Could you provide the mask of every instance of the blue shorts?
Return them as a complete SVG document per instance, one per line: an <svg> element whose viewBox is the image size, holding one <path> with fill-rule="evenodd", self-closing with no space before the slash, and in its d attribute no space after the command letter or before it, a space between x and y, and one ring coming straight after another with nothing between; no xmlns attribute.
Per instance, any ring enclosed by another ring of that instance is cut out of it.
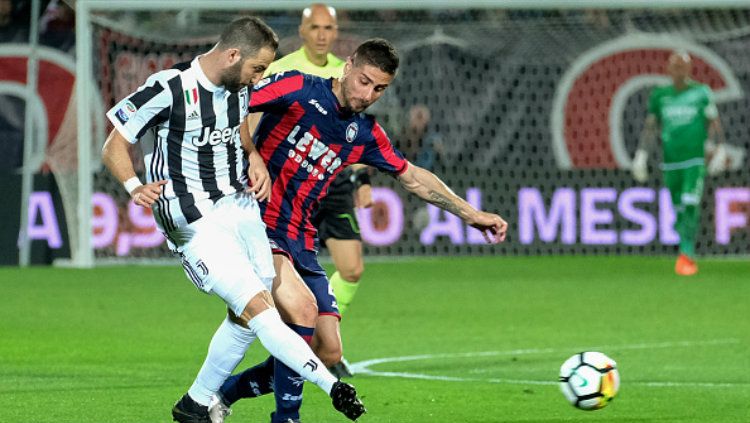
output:
<svg viewBox="0 0 750 423"><path fill-rule="evenodd" d="M305 249L298 243L288 242L286 238L278 237L269 234L269 239L273 254L283 254L291 261L295 269L316 298L316 302L318 307L319 315L332 315L341 320L341 317L336 300L325 271L319 263L317 259L317 252Z"/></svg>

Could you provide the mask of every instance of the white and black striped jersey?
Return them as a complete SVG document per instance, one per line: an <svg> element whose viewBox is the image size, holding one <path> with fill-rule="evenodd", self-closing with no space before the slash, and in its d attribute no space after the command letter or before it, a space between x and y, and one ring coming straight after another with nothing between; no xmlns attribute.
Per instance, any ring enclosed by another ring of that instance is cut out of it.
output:
<svg viewBox="0 0 750 423"><path fill-rule="evenodd" d="M176 65L171 69L155 73L135 92L122 100L107 112L107 116L119 132L131 143L135 143L149 131L153 131L153 146L143 145L147 181L168 180L161 197L153 206L154 217L161 230L167 233L197 220L207 213L221 197L244 190L247 182L245 156L242 149L239 132L240 124L248 114L248 91L246 87L234 94L211 83L202 70L196 57L193 61Z"/></svg>

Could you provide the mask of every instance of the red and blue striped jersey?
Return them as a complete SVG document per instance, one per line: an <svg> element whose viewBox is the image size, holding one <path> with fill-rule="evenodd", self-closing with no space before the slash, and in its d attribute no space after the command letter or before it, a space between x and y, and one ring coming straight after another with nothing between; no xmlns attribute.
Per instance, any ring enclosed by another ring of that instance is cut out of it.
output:
<svg viewBox="0 0 750 423"><path fill-rule="evenodd" d="M272 182L271 199L260 206L269 236L286 238L290 242L298 242L303 249L317 250L317 231L310 221L329 185L346 166L356 163L363 163L397 176L406 171L408 163L400 152L394 148L385 132L371 114L343 112L332 90L332 80L292 71L276 74L262 80L254 87L250 100L249 112L264 112L254 136L255 145L267 165Z"/></svg>

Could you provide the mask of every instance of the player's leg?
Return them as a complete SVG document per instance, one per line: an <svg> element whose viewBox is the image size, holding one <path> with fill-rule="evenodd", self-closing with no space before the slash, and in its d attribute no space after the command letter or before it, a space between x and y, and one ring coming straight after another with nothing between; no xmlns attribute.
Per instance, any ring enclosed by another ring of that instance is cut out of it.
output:
<svg viewBox="0 0 750 423"><path fill-rule="evenodd" d="M272 291L276 305L284 321L289 323L298 328L310 328L314 326L318 311L315 298L294 268L287 256L280 253L273 256L274 266L278 275L274 280ZM275 391L273 384L275 362L271 356L266 361L230 377L221 388L221 395L225 404L230 406L241 398L251 398ZM311 331L300 336L306 337Z"/></svg>
<svg viewBox="0 0 750 423"><path fill-rule="evenodd" d="M348 309L359 287L359 281L364 270L364 264L360 232L354 209L350 206L346 207L342 205L338 208L327 209L320 217L319 235L322 242L328 248L336 269L330 278L330 285L335 295L339 311L342 315ZM338 378L352 377L353 373L342 356L338 362L328 368Z"/></svg>
<svg viewBox="0 0 750 423"><path fill-rule="evenodd" d="M312 381L332 397L334 407L353 421L366 411L356 395L356 391L350 385L341 383L330 373L304 340L281 320L281 316L275 308L270 292L265 291L261 303L251 301L239 317L253 331L264 346L274 357L274 380L286 379L293 388L282 386L274 382L274 389L288 391L282 397L281 407L275 414L274 421L282 421L298 418L298 408L301 403L301 394L295 395L293 389L298 386L301 390L303 378ZM279 373L281 363L292 376L282 377ZM297 413L295 417L278 418L280 412L289 413ZM283 279L283 272L278 279ZM299 400L294 399L297 395ZM297 410L293 409L296 404Z"/></svg>
<svg viewBox="0 0 750 423"><path fill-rule="evenodd" d="M683 206L682 227L682 231L680 234L680 252L694 262L696 257L695 246L698 232L700 217L700 204L702 199L705 175L705 167L701 165L683 170L683 186L681 200ZM697 272L697 264L691 270L690 268L688 273L693 274Z"/></svg>
<svg viewBox="0 0 750 423"><path fill-rule="evenodd" d="M308 345L311 343L317 318L318 310L315 298L298 274L289 258L282 254L274 254L274 264L279 276L278 283L274 283L273 294L283 318L292 330L305 340ZM276 404L276 409L272 416L272 422L284 422L298 419L303 397L303 380L298 373L282 362L276 359L273 369L273 385Z"/></svg>
<svg viewBox="0 0 750 423"><path fill-rule="evenodd" d="M298 372L286 365L280 360L268 360L229 378L221 388L222 404L230 406L239 399L257 396L267 393L272 389L276 399L276 410L272 416L272 422L280 422L298 419L302 400L303 381ZM315 298L296 270L289 258L283 254L274 254L274 263L278 276L274 283L273 293L276 304L282 316L299 335L309 342L312 338L318 311Z"/></svg>
<svg viewBox="0 0 750 423"><path fill-rule="evenodd" d="M206 293L217 293L228 305L235 302L246 303L264 287L249 262L244 248L233 233L224 225L220 224L217 216L210 215L171 234L171 239L177 240L178 248L186 275L199 289ZM212 337L204 363L189 390L175 406L172 412L174 419L180 422L207 421L210 398L217 390L243 357L246 350L255 338L255 334L249 329L225 319ZM224 269L238 269L239 273L233 274ZM214 245L222 245L222 249L216 249Z"/></svg>
<svg viewBox="0 0 750 423"><path fill-rule="evenodd" d="M335 408L350 417L364 413L364 408L356 397L356 392L349 386L342 386L324 367L305 342L285 325L275 308L270 290L273 278L273 262L265 231L253 200L241 207L242 201L237 202L238 207L228 207L225 214L214 213L213 219L203 219L197 222L203 228L192 235L182 252L186 264L186 273L202 291L216 294L226 302L234 318L232 323L223 323L216 336L224 341L214 343L193 387L173 409L173 417L181 422L207 421L208 415L206 396L211 390L215 393L228 374L242 357L231 362L223 357L231 350L243 348L237 344L248 343L236 334L239 327L241 333L257 336L266 348L278 359L288 364L306 378L312 381L333 397ZM181 412L190 407L191 415ZM241 222L232 222L238 215ZM252 214L254 218L245 218Z"/></svg>
<svg viewBox="0 0 750 423"><path fill-rule="evenodd" d="M668 189L675 214L674 228L679 235L681 222L680 218L682 210L681 198L683 186L682 181L682 174L680 170L664 170L663 173L664 186Z"/></svg>
<svg viewBox="0 0 750 423"><path fill-rule="evenodd" d="M332 374L340 379L346 377L351 377L352 373L343 361L342 352L342 343L340 333L340 323L341 315L338 308L338 303L324 270L317 261L316 257L311 257L308 261L303 276L305 282L315 296L319 309L319 315L312 344L313 350L329 368Z"/></svg>
<svg viewBox="0 0 750 423"><path fill-rule="evenodd" d="M313 349L326 366L330 367L340 362L342 354L342 345L339 328L339 322L341 317L338 307L337 300L332 290L324 270L317 261L317 256L312 252L304 252L303 257L304 267L298 266L305 283L313 294L318 305L319 314L312 343Z"/></svg>
<svg viewBox="0 0 750 423"><path fill-rule="evenodd" d="M351 303L359 286L359 281L364 271L364 264L360 231L353 207L342 208L326 210L321 212L319 228L319 237L329 251L336 269L330 278L330 284L336 297L340 313L344 314Z"/></svg>
<svg viewBox="0 0 750 423"><path fill-rule="evenodd" d="M664 182L669 191L675 213L675 222L674 227L680 238L680 243L679 254L675 264L675 273L682 275L689 275L694 274L697 270L694 261L682 250L683 243L690 243L689 239L690 235L688 234L689 226L687 222L689 213L683 200L683 196L685 187L685 170L681 169L667 170L663 171Z"/></svg>
<svg viewBox="0 0 750 423"><path fill-rule="evenodd" d="M331 369L341 363L343 350L340 332L340 321L338 317L333 315L319 315L313 339L312 348L321 359L329 368L334 375L338 377L351 377L351 374L343 375L337 374L337 371L347 373L348 369Z"/></svg>
<svg viewBox="0 0 750 423"><path fill-rule="evenodd" d="M325 241L332 258L336 271L330 278L330 282L337 300L342 316L348 309L359 287L359 281L364 270L364 263L362 251L362 241L353 239L342 239L330 238Z"/></svg>

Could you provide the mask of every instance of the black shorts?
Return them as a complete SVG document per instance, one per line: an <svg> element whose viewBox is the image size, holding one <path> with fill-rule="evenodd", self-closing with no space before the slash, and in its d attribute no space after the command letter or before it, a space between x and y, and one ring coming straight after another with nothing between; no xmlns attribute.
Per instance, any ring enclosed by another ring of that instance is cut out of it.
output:
<svg viewBox="0 0 750 423"><path fill-rule="evenodd" d="M316 217L316 226L318 230L318 236L322 245L325 245L325 241L330 238L344 240L361 240L360 231L355 212L353 208L349 208L344 210L320 209Z"/></svg>

